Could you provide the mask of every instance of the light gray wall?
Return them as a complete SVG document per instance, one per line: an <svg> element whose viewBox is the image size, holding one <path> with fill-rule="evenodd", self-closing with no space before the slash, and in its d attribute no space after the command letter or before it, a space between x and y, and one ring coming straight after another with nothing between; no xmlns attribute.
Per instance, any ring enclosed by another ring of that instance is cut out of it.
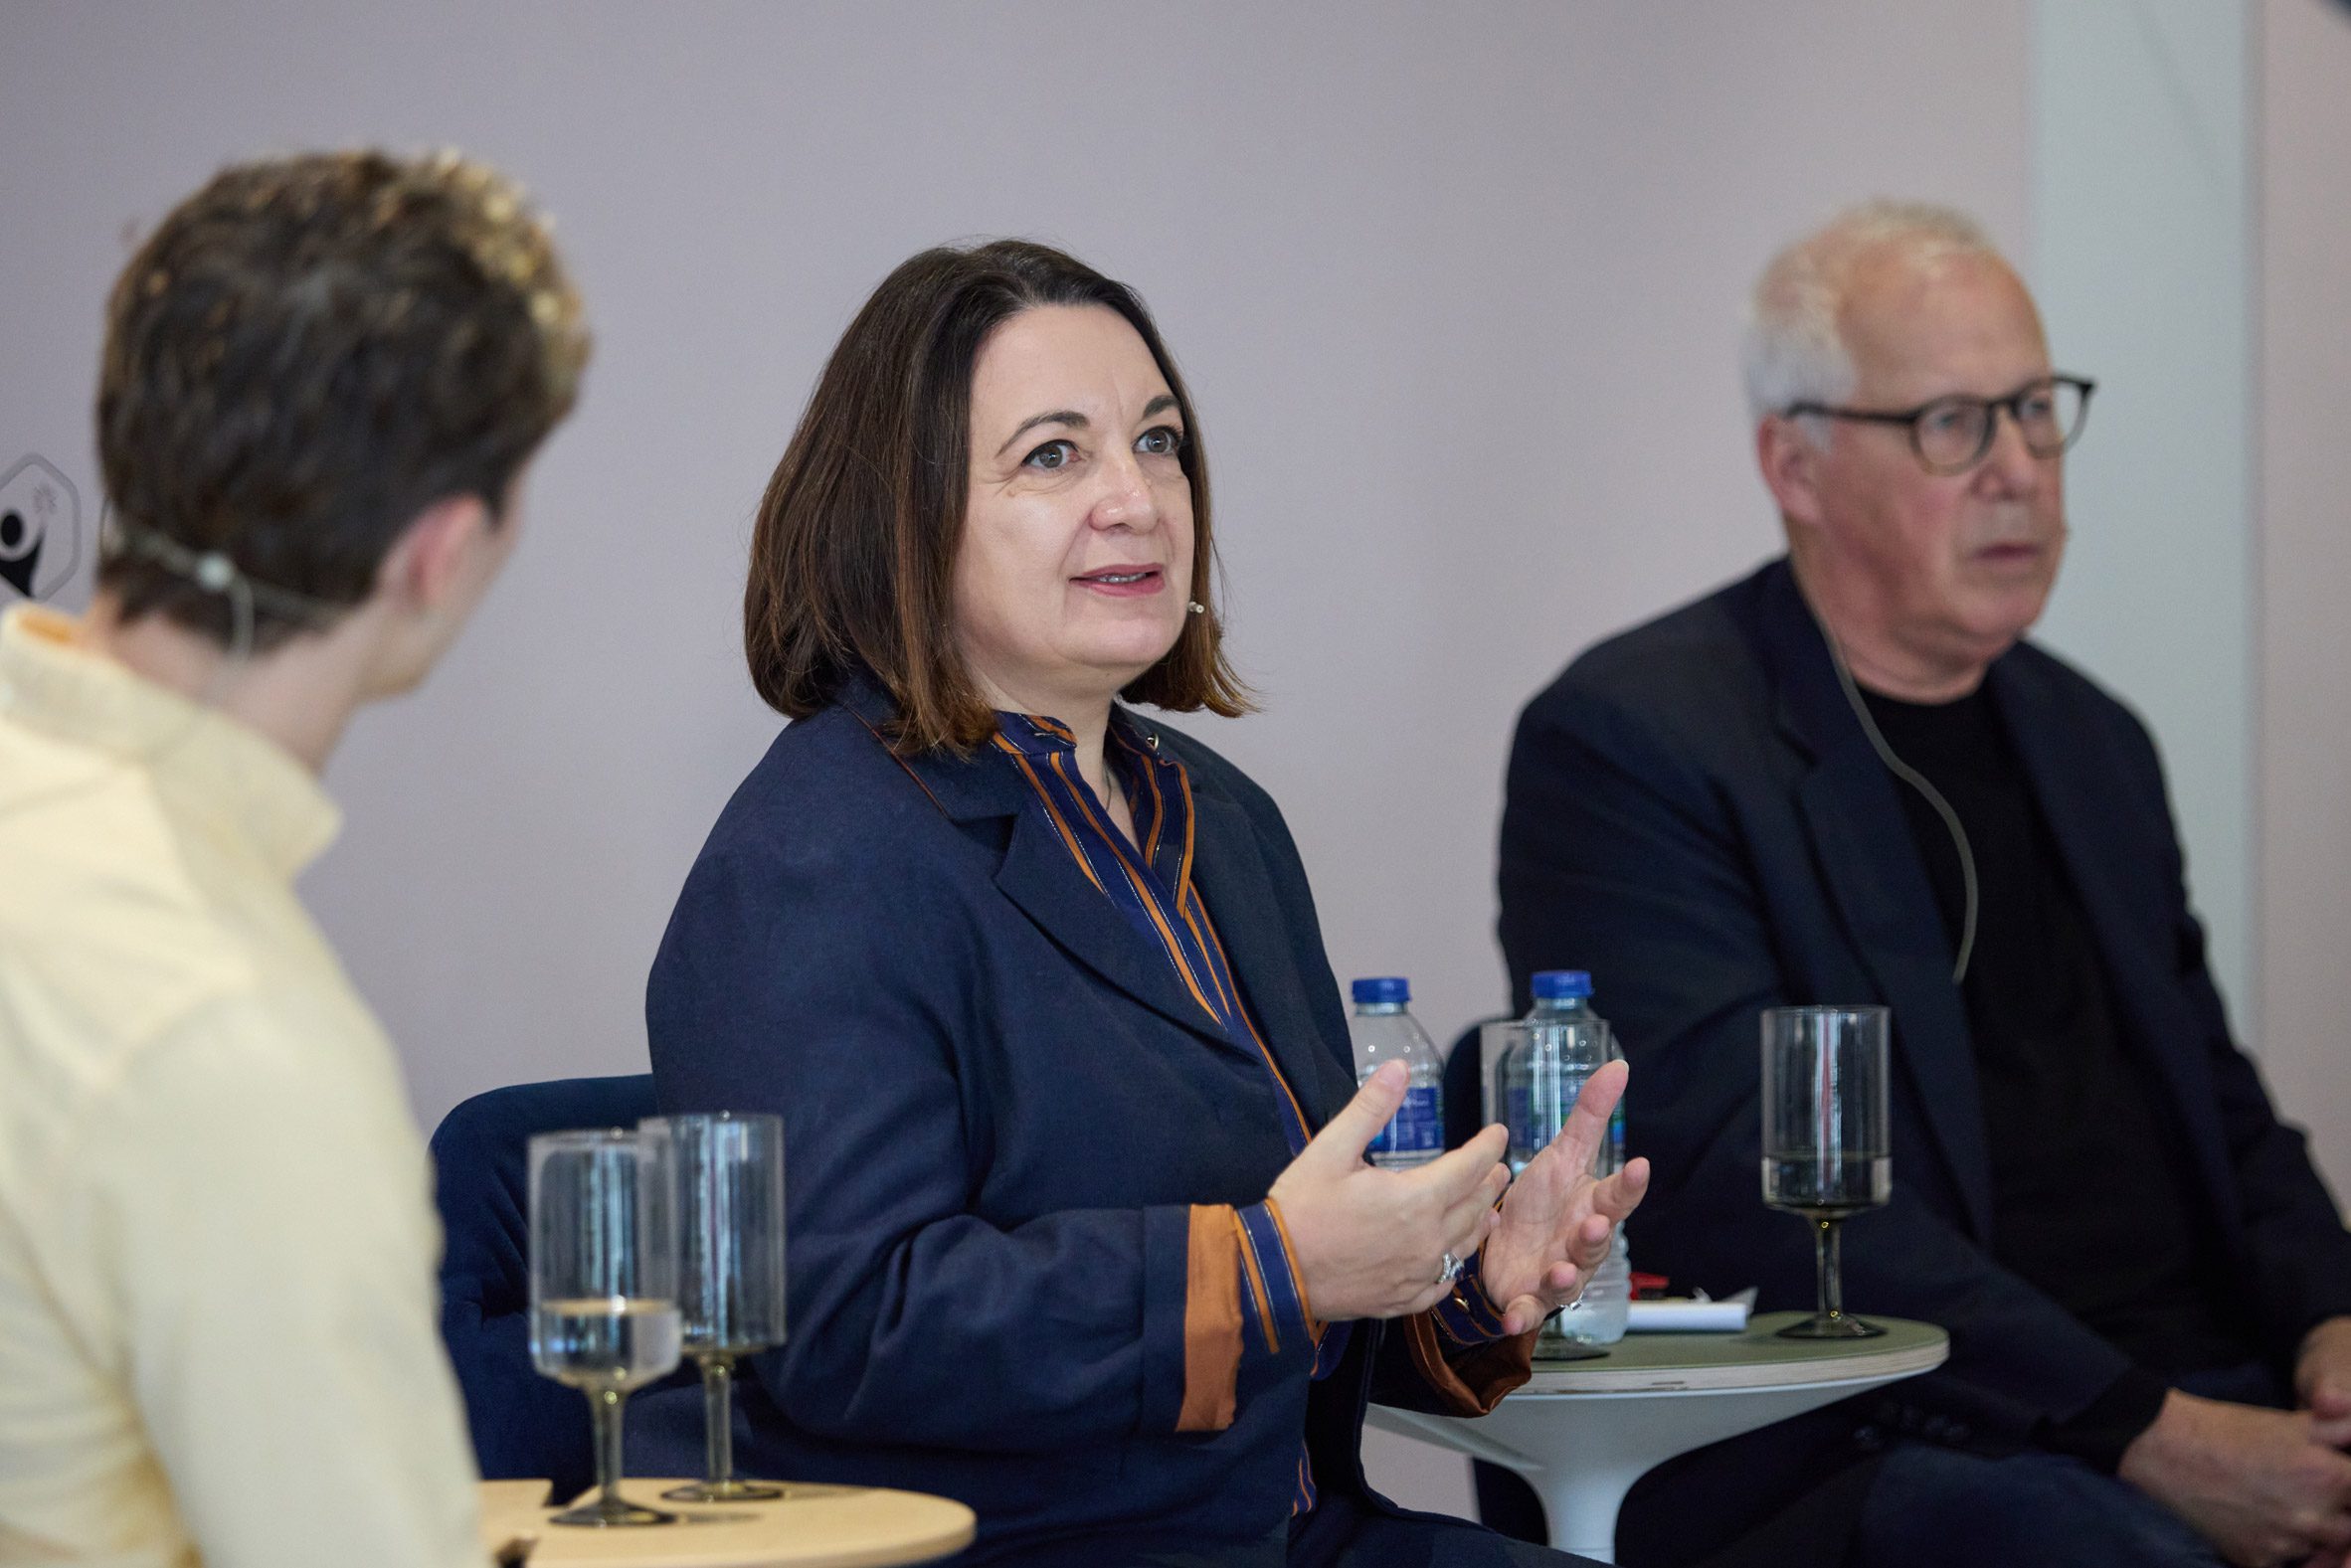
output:
<svg viewBox="0 0 2351 1568"><path fill-rule="evenodd" d="M2253 731L2227 724L2227 694L2251 691L2248 545L2220 534L2228 484L2146 505L2098 474L2104 448L2128 449L2143 388L2189 381L2177 357L2143 358L2179 295L2136 292L2147 269L2099 272L2094 207L2056 200L2046 48L2060 10L2094 47L2102 26L2223 29L2238 9L2043 0L1615 4L909 4L89 5L13 0L1 12L0 466L39 449L96 497L87 419L102 294L133 233L228 156L342 142L463 146L520 174L555 212L600 333L586 400L536 467L523 550L466 640L424 694L360 721L330 774L352 825L305 889L403 1049L421 1117L504 1081L641 1068L640 982L671 899L710 818L776 728L740 670L736 607L751 510L824 353L866 290L903 255L944 238L1017 232L1061 242L1145 291L1196 390L1214 468L1235 649L1267 712L1203 729L1282 799L1306 854L1339 969L1412 973L1431 1030L1445 1036L1503 999L1491 935L1493 834L1511 716L1576 648L1747 568L1777 542L1749 457L1732 363L1739 294L1771 247L1847 200L1885 190L1973 208L2043 285L2058 351L2110 378L2075 473L2077 547L2052 629L2150 713L2179 780L2197 881L2233 979L2248 961ZM2281 958L2261 991L2270 1025L2315 1042L2350 999L2326 937L2342 927L2351 854L2339 803L2351 757L2328 695L2351 670L2330 601L2342 361L2304 322L2343 319L2340 70L2297 52L2294 128L2270 127L2271 204L2298 203L2294 270L2261 273L2276 299L2333 313L2269 320L2270 353L2310 412L2305 426L2265 425L2262 470L2297 532L2262 563L2261 590L2294 616L2261 629L2264 916ZM1409 1497L1463 1506L1461 1469L1377 1441L1373 1460ZM2351 1146L2341 1076L2316 1048L2268 1060ZM2082 200L2139 191L2136 144L2106 149ZM2140 46L2132 76L2081 89L2140 104L2165 54ZM2341 24L2307 0L2294 47L2338 48ZM2145 532L2147 512L2186 519L2191 537ZM2072 288L2080 276L2118 278L2110 301Z"/></svg>
<svg viewBox="0 0 2351 1568"><path fill-rule="evenodd" d="M2254 721L2253 268L2256 250L2249 8L2206 0L2039 0L2034 25L2034 259L2030 269L2059 365L2100 378L2084 435L2066 464L2071 537L2064 576L2038 634L2131 702L2158 735L2185 845L2192 894L2210 930L2213 968L2244 1035L2254 1035Z"/></svg>
<svg viewBox="0 0 2351 1568"><path fill-rule="evenodd" d="M1739 411L1731 345L1741 288L1775 242L1861 192L1910 190L1979 209L2006 241L2026 238L2023 4L1900 7L1813 2L1764 8L1379 4L630 6L14 5L0 41L20 68L0 109L19 232L0 308L12 364L40 371L0 386L0 430L68 465L93 495L86 415L101 292L123 239L226 156L320 143L459 144L516 170L554 210L601 335L582 410L537 464L524 549L466 642L422 696L359 723L330 776L352 823L307 890L404 1048L423 1116L493 1083L640 1065L639 984L670 900L709 819L775 728L739 669L736 604L750 511L825 350L865 291L904 254L942 238L1009 232L1055 239L1143 288L1197 390L1215 476L1237 658L1266 700L1261 718L1202 726L1284 801L1316 878L1335 962L1345 972L1408 971L1431 1029L1445 1035L1503 1000L1491 936L1493 827L1514 710L1582 644L1742 570L1776 546Z"/></svg>
<svg viewBox="0 0 2351 1568"><path fill-rule="evenodd" d="M1748 455L1732 349L1740 293L1770 248L1842 203L1881 190L1966 205L2021 246L2029 208L2024 4L1720 3L1677 8L1547 4L1056 5L107 5L14 1L0 17L0 178L12 235L0 252L0 446L48 452L94 498L87 416L102 293L132 232L227 157L321 144L460 145L516 171L553 209L600 334L585 402L536 466L523 549L469 636L424 694L359 722L329 775L351 825L305 889L403 1050L421 1117L501 1082L641 1068L640 983L671 900L709 820L776 728L740 670L736 610L750 512L825 351L863 294L902 256L944 238L1013 232L1059 241L1146 292L1196 391L1213 466L1236 656L1265 699L1262 717L1202 727L1284 801L1315 879L1336 966L1413 975L1422 1018L1443 1037L1504 1000L1491 933L1493 836L1510 722L1518 706L1583 644L1744 570L1777 543ZM1430 1505L1466 1506L1461 1465L1375 1439L1386 1481Z"/></svg>
<svg viewBox="0 0 2351 1568"><path fill-rule="evenodd" d="M2161 744L2214 964L2241 1038L2258 1057L2283 1115L2310 1128L2322 1170L2351 1173L2351 1083L2337 1039L2351 996L2339 939L2351 899L2351 728L2340 696L2351 682L2351 639L2338 604L2351 562L2342 529L2351 476L2341 433L2351 422L2351 248L2342 172L2351 165L2351 7L2314 0L2220 6L2204 0L2040 0L2035 9L2034 276L2060 360L2104 377L2088 434L2068 464L2074 544L2042 635L2113 685L2147 717Z"/></svg>
<svg viewBox="0 0 2351 1568"><path fill-rule="evenodd" d="M2351 587L2351 207L2344 182L2351 167L2351 8L2314 0L2269 0L2261 6L2261 369L2257 422L2262 522L2260 538L2260 896L2263 1066L2281 1106L2311 1129L2322 1162L2339 1184L2351 1177L2351 1071L2346 1068L2346 1021L2351 1019L2351 965L2345 955L2351 886L2351 636L2345 590Z"/></svg>

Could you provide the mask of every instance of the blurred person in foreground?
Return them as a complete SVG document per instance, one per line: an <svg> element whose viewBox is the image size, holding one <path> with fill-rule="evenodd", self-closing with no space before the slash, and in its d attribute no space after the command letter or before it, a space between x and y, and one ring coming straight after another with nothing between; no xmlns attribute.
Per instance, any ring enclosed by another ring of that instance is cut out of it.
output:
<svg viewBox="0 0 2351 1568"><path fill-rule="evenodd" d="M1634 1229L1643 1264L1718 1293L1759 1283L1766 1307L1811 1304L1810 1250L1800 1229L1758 1205L1758 1012L1787 1003L1888 1003L1894 1022L1892 1205L1846 1228L1847 1301L1948 1328L1952 1354L1941 1371L1684 1458L1637 1487L1619 1527L1626 1562L1688 1562L1770 1520L1750 1559L1875 1564L2338 1562L2351 1524L2351 1234L2231 1033L2210 972L2153 741L2123 704L2024 636L2043 610L2064 551L2063 451L2081 427L2089 386L2054 371L2032 297L1970 220L1940 209L1879 202L1851 212L1777 257L1755 288L1744 358L1760 468L1783 520L1789 553L1740 583L1592 649L1525 709L1513 752L1501 848L1502 940L1517 985L1563 954L1601 975L1635 1070L1629 1136L1668 1173Z"/></svg>
<svg viewBox="0 0 2351 1568"><path fill-rule="evenodd" d="M173 211L130 261L109 299L97 408L98 455L115 516L87 615L21 605L0 618L0 1559L120 1564L450 1564L479 1560L475 1480L457 1392L437 1333L430 1170L391 1048L293 893L292 880L335 836L339 817L317 777L356 708L417 686L455 636L517 540L519 478L534 450L570 408L588 347L576 298L543 229L496 173L450 155L415 162L359 151L230 167Z"/></svg>
<svg viewBox="0 0 2351 1568"><path fill-rule="evenodd" d="M1199 1564L1566 1562L1457 1519L1405 1514L1366 1487L1357 1449L1366 1396L1472 1414L1527 1378L1533 1330L1578 1292L1647 1179L1642 1161L1599 1183L1586 1173L1624 1073L1600 1075L1567 1128L1505 1194L1500 1128L1417 1170L1373 1169L1362 1154L1403 1099L1397 1067L1357 1088L1347 1028L1300 858L1274 801L1214 751L1129 706L1242 712L1212 598L1207 468L1194 409L1150 317L1130 290L1052 249L1010 241L921 253L884 279L837 345L760 507L744 613L752 678L793 720L727 805L689 876L651 973L646 1010L656 1086L664 1109L776 1111L787 1126L792 1337L746 1379L744 1466L780 1476L909 1486L967 1500L980 1516L971 1561ZM640 1469L686 1468L700 1452L698 1396L686 1389L636 1419Z"/></svg>

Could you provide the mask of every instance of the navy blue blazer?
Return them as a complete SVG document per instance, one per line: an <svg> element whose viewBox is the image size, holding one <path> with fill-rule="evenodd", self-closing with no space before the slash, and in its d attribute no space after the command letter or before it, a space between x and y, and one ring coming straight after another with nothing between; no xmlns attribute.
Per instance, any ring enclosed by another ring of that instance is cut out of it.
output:
<svg viewBox="0 0 2351 1568"><path fill-rule="evenodd" d="M1893 779L1871 750L1839 687L1826 647L1783 559L1702 601L1590 649L1523 711L1512 754L1500 852L1501 940L1521 1002L1535 969L1585 966L1634 1066L1626 1103L1629 1147L1653 1158L1656 1181L1627 1233L1639 1264L1716 1292L1759 1284L1765 1308L1809 1307L1814 1289L1808 1233L1759 1205L1758 1012L1788 1002L1882 1002L1894 1012L1893 1203L1845 1228L1846 1298L1860 1308L1942 1323L1953 1341L1944 1370L1897 1388L1896 1426L1955 1443L2010 1448L2082 1409L2126 1369L2122 1353L1990 1257L1991 1181L1968 1026L1943 927ZM2278 1123L2251 1061L2234 1044L2210 973L2152 739L2123 706L2056 657L2023 643L1993 663L1986 679L2108 965L2127 1039L2187 1141L2213 1230L2243 1293L2253 1334L2283 1362L2314 1321L2351 1309L2351 1243L2296 1132ZM1758 1437L1708 1481L1710 1503L1727 1518L1743 1489L1798 1486L1787 1432ZM1844 1441L1882 1414L1880 1402L1818 1423ZM1695 1490L1666 1503L1687 1515Z"/></svg>
<svg viewBox="0 0 2351 1568"><path fill-rule="evenodd" d="M1288 1516L1304 1434L1313 1440L1318 1486L1365 1497L1356 1442L1374 1373L1388 1402L1432 1403L1397 1335L1358 1323L1341 1368L1310 1389L1311 1346L1286 1341L1279 1359L1243 1373L1231 1427L1178 1436L1190 1205L1255 1203L1290 1159L1264 1062L1227 1039L1074 862L1009 761L994 751L896 760L877 737L887 705L865 685L784 732L728 803L687 879L650 975L646 1011L656 1092L664 1110L774 1111L787 1125L790 1339L746 1380L738 1452L746 1473L904 1486L965 1499L981 1518L975 1560L1079 1538L1262 1543ZM1205 746L1151 723L1191 775L1196 876L1249 1009L1316 1128L1355 1092L1347 1027L1298 852L1271 798ZM632 1414L632 1467L642 1473L699 1473L699 1410L688 1394Z"/></svg>

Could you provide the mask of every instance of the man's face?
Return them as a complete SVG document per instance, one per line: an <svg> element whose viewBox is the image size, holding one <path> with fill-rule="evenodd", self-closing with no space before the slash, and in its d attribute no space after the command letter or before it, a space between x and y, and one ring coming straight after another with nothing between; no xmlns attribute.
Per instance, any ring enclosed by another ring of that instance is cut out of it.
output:
<svg viewBox="0 0 2351 1568"><path fill-rule="evenodd" d="M1903 427L1835 420L1814 468L1810 514L1790 521L1817 531L1808 565L1829 602L1852 608L1903 651L1936 664L1988 664L2038 619L2056 577L2066 540L2061 457L2034 458L2007 411L2000 411L1992 447L1973 468L1950 476L1925 471ZM1840 324L1858 376L1849 407L1875 411L1904 411L1946 395L2005 398L2051 369L2034 302L2014 273L1993 257L1949 258L1926 263L1889 256L1865 264L1848 293Z"/></svg>

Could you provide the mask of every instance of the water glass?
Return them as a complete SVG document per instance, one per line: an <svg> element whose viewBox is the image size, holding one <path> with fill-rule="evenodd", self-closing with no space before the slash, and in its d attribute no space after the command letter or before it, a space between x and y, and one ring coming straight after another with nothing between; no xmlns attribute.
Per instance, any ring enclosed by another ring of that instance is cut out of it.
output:
<svg viewBox="0 0 2351 1568"><path fill-rule="evenodd" d="M1881 1006L1809 1006L1767 1009L1762 1016L1761 1058L1762 1185L1766 1205L1804 1215L1813 1227L1816 1253L1816 1313L1780 1331L1786 1337L1836 1339L1876 1336L1885 1330L1844 1313L1842 1302L1840 1223L1854 1214L1887 1202L1891 1189L1888 1094L1889 1009Z"/></svg>
<svg viewBox="0 0 2351 1568"><path fill-rule="evenodd" d="M540 1134L528 1145L532 1356L538 1372L587 1394L594 1422L598 1492L594 1500L554 1515L551 1523L586 1526L627 1526L674 1523L676 1514L627 1502L617 1493L622 1468L622 1413L628 1393L672 1371L680 1359L681 1322L676 1290L677 1243L674 1227L674 1192L663 1145L615 1130Z"/></svg>
<svg viewBox="0 0 2351 1568"><path fill-rule="evenodd" d="M684 1350L701 1369L705 1399L706 1461L704 1481L664 1493L666 1498L689 1501L731 1501L781 1497L779 1486L739 1481L733 1476L731 1378L737 1359L785 1342L786 1317L784 1135L780 1118L765 1114L718 1113L646 1120L638 1131L649 1145L659 1148L673 1184L679 1253L678 1297Z"/></svg>

